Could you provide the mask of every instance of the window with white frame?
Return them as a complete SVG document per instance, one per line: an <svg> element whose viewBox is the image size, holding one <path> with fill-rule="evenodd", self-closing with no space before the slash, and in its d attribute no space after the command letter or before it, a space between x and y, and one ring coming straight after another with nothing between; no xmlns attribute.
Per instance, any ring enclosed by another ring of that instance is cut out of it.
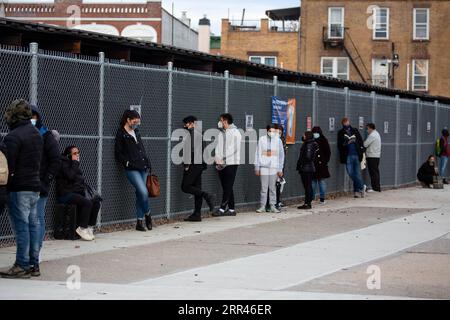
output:
<svg viewBox="0 0 450 320"><path fill-rule="evenodd" d="M345 80L349 80L349 63L348 58L332 57L322 57L321 62L321 74L324 75L341 79Z"/></svg>
<svg viewBox="0 0 450 320"><path fill-rule="evenodd" d="M329 8L328 17L328 37L330 38L341 39L344 37L344 8L342 7L331 7Z"/></svg>
<svg viewBox="0 0 450 320"><path fill-rule="evenodd" d="M389 66L386 59L373 59L372 62L372 81L373 85L385 87L388 87L389 83Z"/></svg>
<svg viewBox="0 0 450 320"><path fill-rule="evenodd" d="M429 38L429 9L427 8L416 8L414 9L413 18L414 22L413 37L414 40L428 40Z"/></svg>
<svg viewBox="0 0 450 320"><path fill-rule="evenodd" d="M377 7L373 9L373 39L378 40L389 39L389 8L381 8Z"/></svg>
<svg viewBox="0 0 450 320"><path fill-rule="evenodd" d="M248 60L254 63L263 64L270 66L276 67L277 65L277 57L271 56L250 56Z"/></svg>
<svg viewBox="0 0 450 320"><path fill-rule="evenodd" d="M429 61L427 60L413 60L412 86L414 91L428 91L428 87L429 67Z"/></svg>

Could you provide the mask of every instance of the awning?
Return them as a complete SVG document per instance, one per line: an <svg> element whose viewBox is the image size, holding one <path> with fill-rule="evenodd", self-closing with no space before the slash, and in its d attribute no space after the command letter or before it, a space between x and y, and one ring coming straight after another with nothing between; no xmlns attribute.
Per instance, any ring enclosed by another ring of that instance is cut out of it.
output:
<svg viewBox="0 0 450 320"><path fill-rule="evenodd" d="M298 21L300 18L301 7L296 7L292 8L278 9L272 10L268 10L266 11L266 15L271 19L277 21L283 21L281 20L290 21L294 21L292 20Z"/></svg>

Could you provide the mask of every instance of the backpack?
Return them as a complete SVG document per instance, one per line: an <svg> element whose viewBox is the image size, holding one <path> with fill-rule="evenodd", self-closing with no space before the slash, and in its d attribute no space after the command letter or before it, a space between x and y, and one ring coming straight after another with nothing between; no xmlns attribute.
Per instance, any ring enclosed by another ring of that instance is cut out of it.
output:
<svg viewBox="0 0 450 320"><path fill-rule="evenodd" d="M442 146L440 144L440 138L436 140L435 147L435 154L437 157L441 157L440 156L442 152Z"/></svg>
<svg viewBox="0 0 450 320"><path fill-rule="evenodd" d="M8 168L8 164L7 159L3 152L0 151L0 186L6 186L8 182L9 172Z"/></svg>

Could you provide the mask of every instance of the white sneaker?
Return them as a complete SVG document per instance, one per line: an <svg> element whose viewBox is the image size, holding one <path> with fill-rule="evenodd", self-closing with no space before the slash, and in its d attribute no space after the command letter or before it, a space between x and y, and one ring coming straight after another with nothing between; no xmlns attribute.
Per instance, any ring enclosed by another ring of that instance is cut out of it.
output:
<svg viewBox="0 0 450 320"><path fill-rule="evenodd" d="M90 226L88 227L88 231L92 238L92 240L95 240L94 229L94 227Z"/></svg>
<svg viewBox="0 0 450 320"><path fill-rule="evenodd" d="M373 189L369 189L365 191L368 193L372 193L375 192Z"/></svg>
<svg viewBox="0 0 450 320"><path fill-rule="evenodd" d="M78 227L76 230L76 232L83 240L88 241L92 241L93 239L88 229L89 228L84 228Z"/></svg>
<svg viewBox="0 0 450 320"><path fill-rule="evenodd" d="M270 212L273 213L280 213L282 212L273 205L270 205Z"/></svg>
<svg viewBox="0 0 450 320"><path fill-rule="evenodd" d="M265 206L261 206L258 210L255 211L258 213L262 213L266 211Z"/></svg>

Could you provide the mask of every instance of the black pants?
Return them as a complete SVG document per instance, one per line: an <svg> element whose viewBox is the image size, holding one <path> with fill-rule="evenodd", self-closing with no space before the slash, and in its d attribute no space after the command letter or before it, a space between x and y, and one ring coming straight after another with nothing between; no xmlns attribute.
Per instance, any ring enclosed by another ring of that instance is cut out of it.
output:
<svg viewBox="0 0 450 320"><path fill-rule="evenodd" d="M434 183L434 176L429 174L425 175L424 175L420 177L419 181L424 183L428 185L430 185Z"/></svg>
<svg viewBox="0 0 450 320"><path fill-rule="evenodd" d="M201 181L202 173L204 169L203 165L191 165L188 170L184 170L181 190L185 193L190 194L194 196L194 214L201 215L201 210L203 201L203 197L205 193L201 188Z"/></svg>
<svg viewBox="0 0 450 320"><path fill-rule="evenodd" d="M367 158L367 165L371 181L371 185L373 190L376 191L381 192L380 179L380 175L379 168L380 158Z"/></svg>
<svg viewBox="0 0 450 320"><path fill-rule="evenodd" d="M221 205L221 210L226 210L228 205L228 209L235 210L235 202L233 188L237 171L238 165L228 165L222 170L218 171L219 176L221 184L223 191L223 195Z"/></svg>
<svg viewBox="0 0 450 320"><path fill-rule="evenodd" d="M305 191L305 204L310 205L311 205L313 198L313 188L312 184L313 178L313 173L305 172L300 172L302 183L304 187Z"/></svg>
<svg viewBox="0 0 450 320"><path fill-rule="evenodd" d="M77 205L77 225L83 228L87 228L89 226L95 226L97 222L98 213L100 209L100 202L96 201L91 201L81 194L75 193L71 197L67 202L67 204Z"/></svg>

